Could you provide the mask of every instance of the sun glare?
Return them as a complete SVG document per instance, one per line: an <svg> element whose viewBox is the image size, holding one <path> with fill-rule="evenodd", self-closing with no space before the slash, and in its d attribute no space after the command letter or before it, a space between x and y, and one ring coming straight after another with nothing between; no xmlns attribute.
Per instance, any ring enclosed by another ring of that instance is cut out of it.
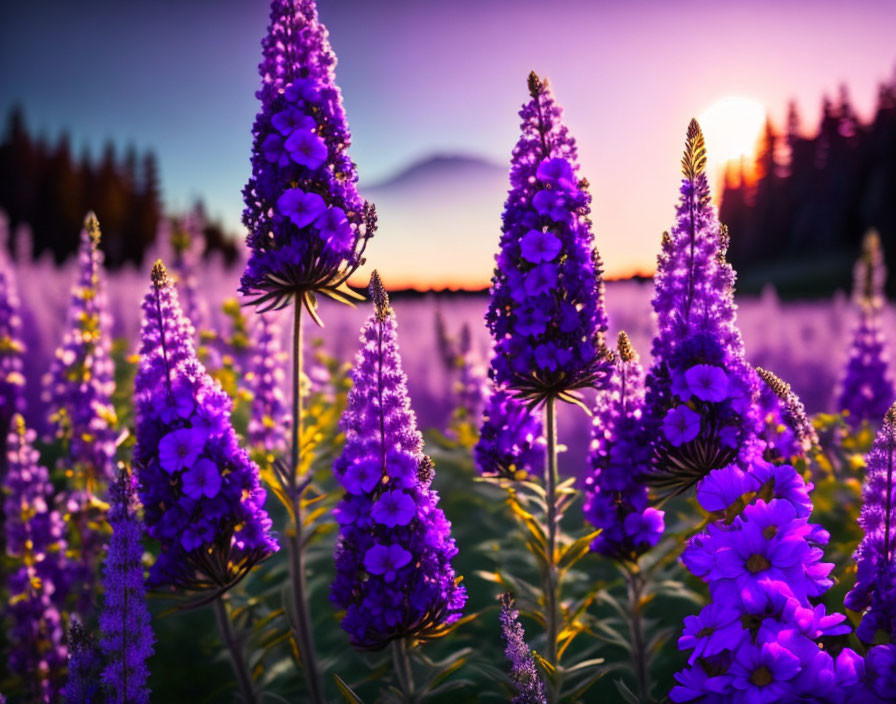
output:
<svg viewBox="0 0 896 704"><path fill-rule="evenodd" d="M716 164L722 164L729 161L752 156L766 119L766 108L758 101L749 97L732 96L720 99L715 102L698 117L705 139L708 159Z"/></svg>

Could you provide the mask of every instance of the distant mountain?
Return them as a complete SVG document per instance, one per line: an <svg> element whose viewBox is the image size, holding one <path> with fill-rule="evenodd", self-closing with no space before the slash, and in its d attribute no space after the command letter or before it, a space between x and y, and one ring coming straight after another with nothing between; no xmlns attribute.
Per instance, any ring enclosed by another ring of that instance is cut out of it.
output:
<svg viewBox="0 0 896 704"><path fill-rule="evenodd" d="M492 272L501 229L501 214L509 186L508 169L483 158L469 155L436 154L415 162L385 181L360 187L361 195L376 204L379 228L367 251L370 268L375 264L388 286L390 279L400 286L404 283L401 273L414 272L416 280L427 282L427 287L460 287L477 290L487 285Z"/></svg>
<svg viewBox="0 0 896 704"><path fill-rule="evenodd" d="M397 173L386 179L367 186L362 183L360 191L373 197L379 193L412 190L425 190L452 183L465 183L468 187L471 183L494 183L506 179L508 171L506 167L494 163L484 158L472 155L450 154L435 154L414 162Z"/></svg>

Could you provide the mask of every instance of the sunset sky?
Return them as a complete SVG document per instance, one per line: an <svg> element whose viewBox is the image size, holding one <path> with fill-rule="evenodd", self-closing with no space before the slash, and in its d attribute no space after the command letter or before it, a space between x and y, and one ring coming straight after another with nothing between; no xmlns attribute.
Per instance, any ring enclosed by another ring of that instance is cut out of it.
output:
<svg viewBox="0 0 896 704"><path fill-rule="evenodd" d="M370 187L435 154L476 156L505 168L518 131L517 111L526 97L525 77L530 69L549 77L580 149L582 172L592 183L597 241L609 276L652 271L661 231L670 226L677 189L679 157L687 121L728 96L744 97L765 106L780 125L790 98L797 100L807 132L817 125L822 94L836 97L839 84L846 83L862 119L871 115L879 81L892 77L896 60L896 3L877 0L764 2L599 2L592 0L320 0L320 12L340 61L337 70L353 135L352 156L358 165L363 187ZM182 208L201 195L211 213L240 235L241 188L249 173L250 128L256 109L257 64L269 6L262 0L129 0L46 0L5 6L0 16L0 110L20 102L30 125L54 140L63 128L71 132L76 153L87 144L96 155L104 139L156 150L160 159L165 200L170 210ZM501 189L487 191L487 200L450 188L444 195L429 193L422 201L433 205L412 214L405 198L396 198L381 213L379 234L368 249L369 258L393 286L485 286L500 228Z"/></svg>

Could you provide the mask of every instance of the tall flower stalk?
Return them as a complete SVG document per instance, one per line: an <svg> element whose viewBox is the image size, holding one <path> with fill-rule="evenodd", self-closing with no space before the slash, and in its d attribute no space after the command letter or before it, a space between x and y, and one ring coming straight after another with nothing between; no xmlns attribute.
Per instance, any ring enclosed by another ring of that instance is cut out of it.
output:
<svg viewBox="0 0 896 704"><path fill-rule="evenodd" d="M711 199L706 173L706 153L703 134L695 119L689 123L682 165L683 176L675 225L670 233L664 233L655 278L654 308L658 330L653 342L653 363L647 378L645 442L651 444L652 467L646 478L666 496L687 491L711 470L726 466L739 457L746 463L757 450L758 418L753 404L760 386L754 370L745 362L743 341L735 322L734 285L735 273L726 260L728 232L718 221Z"/></svg>
<svg viewBox="0 0 896 704"><path fill-rule="evenodd" d="M197 604L214 602L219 618L224 611L223 595L279 547L270 533L271 521L263 507L266 493L259 483L259 469L239 445L230 418L232 401L197 360L193 342L193 329L180 308L176 291L160 261L152 269L152 285L144 300L139 369L135 382L136 430L135 463L148 536L160 543L160 552L149 574L149 585L200 593ZM223 640L228 647L243 696L250 703L258 700L241 647L231 633L229 620L221 623Z"/></svg>
<svg viewBox="0 0 896 704"><path fill-rule="evenodd" d="M61 515L52 508L53 490L47 469L39 463L38 453L32 447L36 433L27 429L21 414L13 416L7 444L8 454L8 469L3 486L4 494L6 553L12 560L12 568L7 575L9 602L7 613L11 620L9 670L24 681L31 702L54 702L58 697L66 664L65 632L62 617L62 609L69 586L71 571L66 559L65 527Z"/></svg>
<svg viewBox="0 0 896 704"><path fill-rule="evenodd" d="M318 293L346 303L359 298L345 283L363 261L364 250L376 227L375 209L358 194L356 169L348 155L350 136L334 71L336 60L313 0L272 0L268 32L262 43L263 58L259 68L263 84L257 94L262 104L253 129L252 175L243 192L246 206L243 220L248 229L249 260L242 276L240 291L251 299L260 312L293 304L292 428L289 466L278 464L277 479L286 498L291 524L287 530L295 630L311 702L323 704L324 692L316 651L308 603L305 558L306 541L303 496L310 480L302 471L303 413L302 359L303 355L302 307L320 325L317 309Z"/></svg>
<svg viewBox="0 0 896 704"><path fill-rule="evenodd" d="M863 615L856 634L863 642L876 642L878 634L888 639L890 643L896 644L896 403L886 413L881 429L867 457L863 507L858 521L865 534L854 555L857 565L856 583L845 599L846 607Z"/></svg>
<svg viewBox="0 0 896 704"><path fill-rule="evenodd" d="M113 530L103 571L104 601L100 616L101 646L107 661L102 677L110 696L107 700L110 704L148 704L149 700L147 661L153 651L153 636L146 600L142 562L143 550L142 542L143 530L133 477L128 469L122 468L117 479L110 488L110 506L108 518Z"/></svg>
<svg viewBox="0 0 896 704"><path fill-rule="evenodd" d="M96 525L104 526L105 506L101 500L114 476L114 459L117 445L118 423L112 401L114 390L114 367L110 352L110 321L102 269L103 256L99 249L101 234L98 221L92 212L85 217L78 254L78 278L72 290L65 335L52 361L46 384L46 391L57 436L65 448L59 464L68 480L68 485L61 496L65 516L69 526L69 548L78 552L81 558L73 566L79 573L78 579L86 585L93 585L106 539L106 532ZM88 587L80 593L78 609L83 612L90 608L94 590Z"/></svg>
<svg viewBox="0 0 896 704"><path fill-rule="evenodd" d="M638 481L649 465L649 449L642 444L644 399L644 372L626 333L620 332L607 386L598 392L594 416L591 449L589 456L592 473L585 481L584 517L602 532L592 542L591 549L614 560L625 577L627 588L632 666L640 702L651 701L647 646L643 625L643 611L645 580L639 564L639 557L658 542L664 530L664 512L648 505L648 489Z"/></svg>
<svg viewBox="0 0 896 704"><path fill-rule="evenodd" d="M885 305L884 289L887 274L880 239L875 230L865 235L862 246L862 255L855 265L853 299L859 311L859 319L854 331L847 364L840 387L837 403L837 409L846 412L846 421L855 428L869 422L876 424L896 399L896 390L889 368L889 355L881 324L881 314Z"/></svg>
<svg viewBox="0 0 896 704"><path fill-rule="evenodd" d="M23 362L25 347L22 335L22 323L14 271L5 253L0 253L0 485L6 476L8 465L7 443L13 416L17 413L23 413L25 408ZM0 501L0 553L4 552L5 530L5 509ZM0 230L4 224L0 214Z"/></svg>
<svg viewBox="0 0 896 704"><path fill-rule="evenodd" d="M586 180L578 177L576 144L561 122L561 109L555 104L547 82L532 72L528 80L530 99L520 111L522 134L513 152L510 176L511 188L504 208L502 231L486 321L495 342L490 374L496 388L519 397L531 407L543 406L547 449L543 484L545 513L542 570L543 605L547 639L545 658L555 675L549 685L551 701L559 697L559 638L561 631L559 547L559 523L570 497L558 492L559 484L556 406L558 400L581 404L577 391L601 383L607 369L603 338L606 328L600 260L595 248L589 215L591 198Z"/></svg>
<svg viewBox="0 0 896 704"><path fill-rule="evenodd" d="M423 452L423 443L408 396L398 348L396 320L378 275L374 271L369 289L376 308L361 331L361 346L351 375L354 383L341 423L346 435L346 446L333 468L346 493L335 511L340 528L335 556L336 578L331 587L331 601L346 612L341 624L356 648L375 651L392 644L396 678L406 701L416 701L420 693L415 686L410 656L414 645L445 635L460 617L467 595L450 563L457 551L446 516L438 506L438 494L430 488L434 474L432 462Z"/></svg>

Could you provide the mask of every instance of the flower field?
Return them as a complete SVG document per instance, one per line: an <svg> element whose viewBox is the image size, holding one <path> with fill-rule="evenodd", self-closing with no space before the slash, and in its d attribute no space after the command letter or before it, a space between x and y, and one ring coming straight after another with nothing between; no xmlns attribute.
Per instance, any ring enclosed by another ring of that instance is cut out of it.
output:
<svg viewBox="0 0 896 704"><path fill-rule="evenodd" d="M577 147L548 81L533 72L520 85L520 134L513 152L490 292L392 297L375 269L367 286L353 286L363 265L376 265L376 209L360 195L333 52L313 0L273 0L262 60L244 217L248 237L235 265L204 258L201 226L191 217L163 222L144 266L105 270L101 221L87 213L76 258L61 267L30 256L27 232L18 233L16 254L0 259L0 374L2 605L0 700L25 703L266 702L515 702L870 703L896 702L896 397L887 344L896 339L896 316L885 298L884 242L871 229L856 256L853 291L830 300L782 303L770 287L757 297L735 297L736 274L726 258L730 238L709 193L703 132L695 119L684 127L680 187L667 232L657 241L657 272L651 281L605 282L589 183L579 169Z"/></svg>

